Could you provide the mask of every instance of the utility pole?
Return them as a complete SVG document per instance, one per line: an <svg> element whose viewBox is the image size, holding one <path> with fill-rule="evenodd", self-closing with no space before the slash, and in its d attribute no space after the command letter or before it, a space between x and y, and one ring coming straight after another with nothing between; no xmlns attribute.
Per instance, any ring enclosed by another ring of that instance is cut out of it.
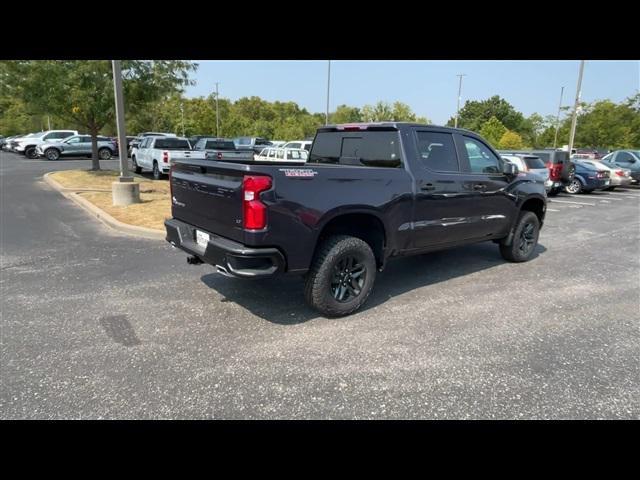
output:
<svg viewBox="0 0 640 480"><path fill-rule="evenodd" d="M50 116L48 115L47 114L48 126L48 130L51 130Z"/></svg>
<svg viewBox="0 0 640 480"><path fill-rule="evenodd" d="M219 128L219 101L218 103L219 95L218 88L219 82L216 82L216 137L220 139Z"/></svg>
<svg viewBox="0 0 640 480"><path fill-rule="evenodd" d="M581 94L581 86L582 80L585 61L583 59L580 64L579 74L576 94L573 113L572 120L571 130L569 144L569 153L570 157L573 147L575 138L575 134L577 119L577 113L579 105Z"/></svg>
<svg viewBox="0 0 640 480"><path fill-rule="evenodd" d="M120 169L120 176L117 182L112 182L112 197L114 205L128 205L140 202L139 183L134 182L133 177L129 175L128 166L127 144L125 127L121 64L120 60L113 60L112 64L114 85L115 105L118 135L118 146Z"/></svg>
<svg viewBox="0 0 640 480"><path fill-rule="evenodd" d="M563 94L564 86L562 86L561 89L560 99L557 117L556 124L556 129L554 141L553 148L556 149L559 129L560 123L560 115L561 111Z"/></svg>
<svg viewBox="0 0 640 480"><path fill-rule="evenodd" d="M332 61L328 60L328 64L327 85L327 89L326 108L325 121L325 125L328 125L329 121L329 113L330 91L330 76L331 62Z"/></svg>
<svg viewBox="0 0 640 480"><path fill-rule="evenodd" d="M182 132L182 136L185 137L184 117L184 107L182 103L180 105L181 114Z"/></svg>
<svg viewBox="0 0 640 480"><path fill-rule="evenodd" d="M454 126L456 129L458 125L458 118L459 114L461 97L462 85L462 80L463 76L466 76L466 74L458 74L457 77L459 77L459 87L457 103L457 107Z"/></svg>

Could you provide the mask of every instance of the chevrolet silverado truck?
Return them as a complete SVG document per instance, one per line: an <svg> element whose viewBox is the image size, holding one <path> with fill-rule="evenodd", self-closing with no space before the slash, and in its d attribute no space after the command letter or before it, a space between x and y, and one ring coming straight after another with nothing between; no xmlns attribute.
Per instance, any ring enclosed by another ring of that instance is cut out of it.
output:
<svg viewBox="0 0 640 480"><path fill-rule="evenodd" d="M389 259L485 241L497 242L503 258L513 262L525 262L533 257L545 216L547 199L544 184L538 176L518 171L517 166L507 162L480 136L467 130L399 122L374 123L325 126L317 130L307 162L298 164L254 161L245 163L204 160L178 160L172 166L170 172L172 218L165 221L167 242L189 254L188 264L208 263L223 275L244 278L263 278L282 273L304 275L306 302L326 316L346 316L362 306L371 292L378 271L382 271Z"/></svg>
<svg viewBox="0 0 640 480"><path fill-rule="evenodd" d="M178 160L186 160L190 159L192 152L190 143L186 138L165 136L148 136L143 138L139 144L132 148L131 157L133 168L136 174L140 174L144 171L151 171L155 180L161 179L164 174L168 174L171 164Z"/></svg>
<svg viewBox="0 0 640 480"><path fill-rule="evenodd" d="M213 138L203 137L198 140L193 147L191 158L204 159L209 159L221 161L251 161L254 156L253 150L237 150L234 141L220 138Z"/></svg>

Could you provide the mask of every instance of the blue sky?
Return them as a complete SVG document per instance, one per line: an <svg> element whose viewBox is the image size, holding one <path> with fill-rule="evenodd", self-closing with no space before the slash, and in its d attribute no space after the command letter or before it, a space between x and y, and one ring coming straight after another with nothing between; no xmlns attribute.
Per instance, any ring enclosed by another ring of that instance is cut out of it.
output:
<svg viewBox="0 0 640 480"><path fill-rule="evenodd" d="M457 74L464 73L462 100L481 100L497 94L508 100L517 109L528 115L535 112L545 115L556 115L561 86L565 87L562 105L573 105L580 61L339 61L331 61L331 83L330 110L341 104L360 107L381 100L390 102L398 100L408 104L418 115L428 117L434 124L443 124L455 113L458 84ZM186 89L187 96L206 96L215 90L215 81L220 82L220 96L234 100L244 96L257 96L270 101L294 101L311 112L325 112L326 99L327 61L197 61L199 68L194 77L197 84ZM586 61L582 89L582 99L588 102L604 99L619 101L640 91L640 61Z"/></svg>

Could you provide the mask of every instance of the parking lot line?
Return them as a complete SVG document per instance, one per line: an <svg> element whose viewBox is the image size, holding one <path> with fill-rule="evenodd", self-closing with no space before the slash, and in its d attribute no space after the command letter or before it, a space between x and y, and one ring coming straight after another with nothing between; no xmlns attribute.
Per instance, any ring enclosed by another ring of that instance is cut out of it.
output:
<svg viewBox="0 0 640 480"><path fill-rule="evenodd" d="M554 200L549 200L549 202L556 203L573 204L578 205L595 206L595 204L593 203L578 202L570 201L558 200L552 199Z"/></svg>
<svg viewBox="0 0 640 480"><path fill-rule="evenodd" d="M560 210L553 209L549 208L547 208L546 211L555 212L559 212Z"/></svg>
<svg viewBox="0 0 640 480"><path fill-rule="evenodd" d="M612 191L614 192L609 192L610 194L618 196L632 197L636 198L640 198L640 194L630 193L626 193L618 192Z"/></svg>

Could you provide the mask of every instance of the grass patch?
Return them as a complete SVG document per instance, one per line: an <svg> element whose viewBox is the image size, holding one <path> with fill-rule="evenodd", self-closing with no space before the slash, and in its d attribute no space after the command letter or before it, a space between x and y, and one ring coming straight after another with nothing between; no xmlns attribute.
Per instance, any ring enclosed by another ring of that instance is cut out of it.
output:
<svg viewBox="0 0 640 480"><path fill-rule="evenodd" d="M68 170L66 171L61 171L50 174L51 178L66 188L75 189L84 189L111 190L112 186L112 182L117 181L120 172L109 170L94 171L86 170ZM134 181L140 183L141 191L151 191L156 190L169 192L168 180L151 180L141 177L134 177Z"/></svg>
<svg viewBox="0 0 640 480"><path fill-rule="evenodd" d="M128 206L112 206L112 183L118 179L120 172L107 170L100 171L78 170L69 170L52 173L51 177L65 188L76 189L107 190L103 192L99 191L91 192L78 192L81 196L106 212L116 219L124 223L160 230L164 230L164 220L171 217L170 188L167 180L150 180L143 177L134 177L134 181L140 184L140 191L141 203Z"/></svg>
<svg viewBox="0 0 640 480"><path fill-rule="evenodd" d="M171 217L171 204L167 187L167 192L163 193L154 191L144 193L141 188L141 203L127 206L112 206L112 192L82 192L78 194L109 214L116 219L127 224L161 230L164 230L164 220Z"/></svg>

